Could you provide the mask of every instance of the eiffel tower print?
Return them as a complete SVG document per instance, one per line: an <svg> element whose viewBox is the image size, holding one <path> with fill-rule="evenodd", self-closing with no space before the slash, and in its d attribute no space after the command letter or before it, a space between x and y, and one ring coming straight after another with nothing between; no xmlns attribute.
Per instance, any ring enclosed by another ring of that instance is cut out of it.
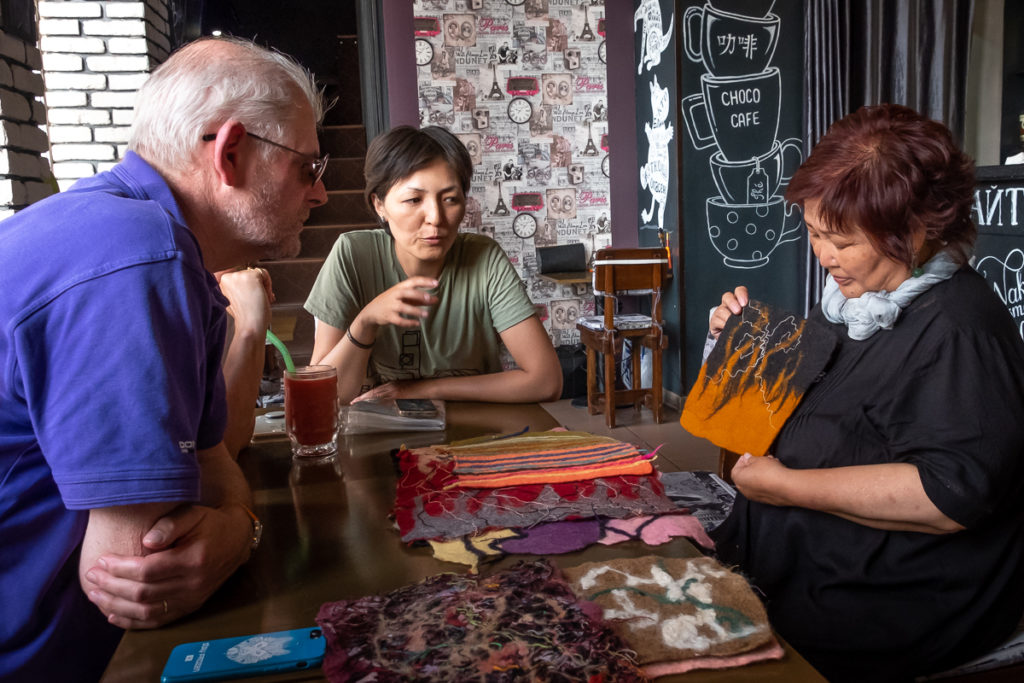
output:
<svg viewBox="0 0 1024 683"><path fill-rule="evenodd" d="M496 65L492 63L493 82L489 93L486 99L495 100L504 100L504 94L498 82L496 75Z"/></svg>
<svg viewBox="0 0 1024 683"><path fill-rule="evenodd" d="M594 142L592 134L592 125L590 120L587 121L588 131L588 141L582 155L587 156L598 156L599 152Z"/></svg>
<svg viewBox="0 0 1024 683"><path fill-rule="evenodd" d="M501 181L498 181L498 199L495 207L491 215L500 216L509 216L510 212L504 201L501 186Z"/></svg>
<svg viewBox="0 0 1024 683"><path fill-rule="evenodd" d="M577 40L586 41L595 41L595 36L590 26L589 21L588 9L584 4L585 20L583 28Z"/></svg>

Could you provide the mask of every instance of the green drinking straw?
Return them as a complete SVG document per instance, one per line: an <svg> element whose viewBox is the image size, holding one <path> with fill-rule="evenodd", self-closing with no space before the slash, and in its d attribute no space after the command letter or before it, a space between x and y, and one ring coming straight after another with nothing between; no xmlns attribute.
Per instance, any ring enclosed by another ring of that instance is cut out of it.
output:
<svg viewBox="0 0 1024 683"><path fill-rule="evenodd" d="M280 352L283 358L287 372L295 372L295 367L293 361L287 349L283 343L273 332L268 329L266 333L266 339L276 347Z"/></svg>

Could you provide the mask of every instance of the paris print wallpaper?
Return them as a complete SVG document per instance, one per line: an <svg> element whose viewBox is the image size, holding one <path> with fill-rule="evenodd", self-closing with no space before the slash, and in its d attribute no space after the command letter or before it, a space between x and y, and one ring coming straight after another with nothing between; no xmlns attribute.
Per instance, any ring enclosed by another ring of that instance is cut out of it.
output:
<svg viewBox="0 0 1024 683"><path fill-rule="evenodd" d="M593 300L584 286L559 285L538 276L537 247L584 243L588 257L611 242L609 187L608 104L604 0L414 0L414 34L418 79L420 125L443 125L466 143L475 164L463 230L490 235L502 246L523 279L555 346L578 343L575 318L593 311Z"/></svg>

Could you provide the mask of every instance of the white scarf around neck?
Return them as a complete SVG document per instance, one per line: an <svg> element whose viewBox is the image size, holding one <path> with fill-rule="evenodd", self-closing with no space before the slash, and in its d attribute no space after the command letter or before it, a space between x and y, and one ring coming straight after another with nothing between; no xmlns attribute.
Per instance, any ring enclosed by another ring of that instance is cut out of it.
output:
<svg viewBox="0 0 1024 683"><path fill-rule="evenodd" d="M892 291L866 292L858 298L848 299L843 295L831 274L827 278L821 302L823 314L831 323L846 323L849 336L857 341L867 339L880 329L891 329L903 309L921 294L936 284L950 278L960 267L945 250L937 254L922 267L923 273L918 276L909 278Z"/></svg>

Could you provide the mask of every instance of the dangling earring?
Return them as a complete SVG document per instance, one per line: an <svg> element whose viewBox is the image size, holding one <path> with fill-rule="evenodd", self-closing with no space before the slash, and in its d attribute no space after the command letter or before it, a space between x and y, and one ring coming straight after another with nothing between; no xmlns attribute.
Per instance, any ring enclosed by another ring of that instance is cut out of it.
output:
<svg viewBox="0 0 1024 683"><path fill-rule="evenodd" d="M379 214L378 217L381 224L384 230L387 235L392 236L389 223L387 219L381 214Z"/></svg>
<svg viewBox="0 0 1024 683"><path fill-rule="evenodd" d="M915 254L912 260L911 269L911 277L916 278L922 276L924 272L923 268L917 265L917 255Z"/></svg>

